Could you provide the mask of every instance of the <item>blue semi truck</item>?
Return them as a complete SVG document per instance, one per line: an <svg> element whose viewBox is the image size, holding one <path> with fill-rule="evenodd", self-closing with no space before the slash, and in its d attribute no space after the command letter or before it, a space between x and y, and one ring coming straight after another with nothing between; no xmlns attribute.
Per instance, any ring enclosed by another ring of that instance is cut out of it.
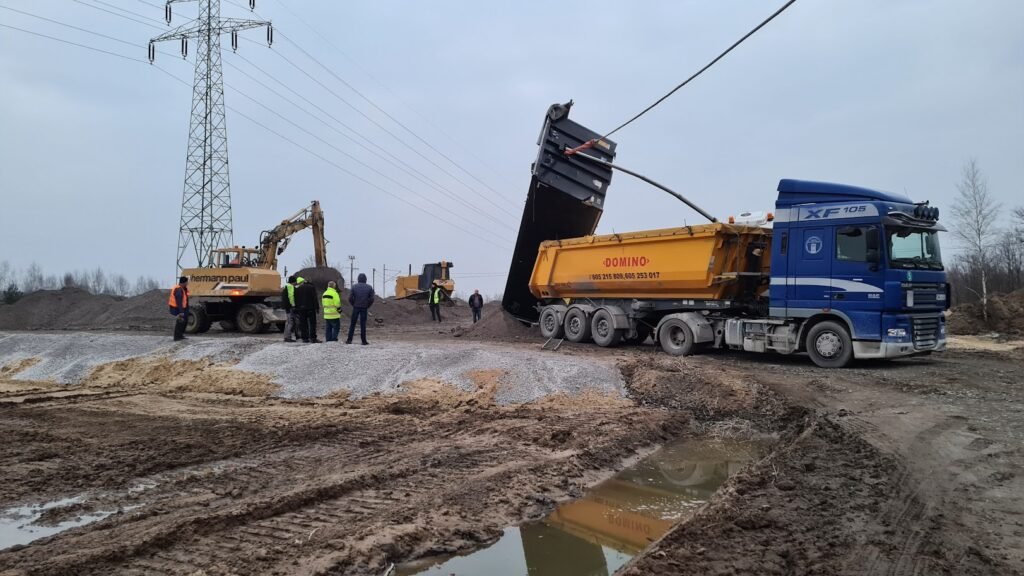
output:
<svg viewBox="0 0 1024 576"><path fill-rule="evenodd" d="M854 359L895 358L941 351L946 346L945 313L949 303L949 290L939 248L939 210L925 202L914 202L902 195L840 184L786 179L779 181L774 214L753 225L765 225L761 238L751 224L723 224L674 192L670 192L713 220L710 225L593 237L611 180L616 145L567 118L570 105L552 105L545 119L527 201L503 299L503 309L523 321L539 325L543 337L612 346L624 341L642 342L651 336L668 354L685 355L709 347L789 354L804 351L821 367L843 367ZM703 234L717 242L707 259L696 262L693 237ZM659 245L662 257L673 241L681 248L670 257L651 258L647 255ZM694 296L684 295L672 288L685 285ZM614 264L614 273L599 267ZM704 285L689 282L698 276Z"/></svg>

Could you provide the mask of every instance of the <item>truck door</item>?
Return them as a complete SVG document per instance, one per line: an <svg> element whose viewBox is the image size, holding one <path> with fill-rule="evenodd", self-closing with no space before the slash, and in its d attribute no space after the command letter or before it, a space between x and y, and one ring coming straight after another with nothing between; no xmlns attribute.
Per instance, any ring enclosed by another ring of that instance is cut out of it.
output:
<svg viewBox="0 0 1024 576"><path fill-rule="evenodd" d="M832 302L835 309L844 312L854 324L854 333L857 338L880 338L882 301L884 281L880 269L880 238L878 226L869 224L836 226L834 232L835 242L834 259L832 265Z"/></svg>
<svg viewBox="0 0 1024 576"><path fill-rule="evenodd" d="M833 240L826 227L796 228L791 230L792 237L789 242L789 258L787 276L787 306L791 314L831 307L831 273Z"/></svg>

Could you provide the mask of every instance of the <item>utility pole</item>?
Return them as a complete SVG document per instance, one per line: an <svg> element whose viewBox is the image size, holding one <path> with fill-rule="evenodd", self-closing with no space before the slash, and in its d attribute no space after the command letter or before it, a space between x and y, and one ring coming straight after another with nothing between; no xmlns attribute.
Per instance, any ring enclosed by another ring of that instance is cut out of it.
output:
<svg viewBox="0 0 1024 576"><path fill-rule="evenodd" d="M373 268L372 271L372 285L371 285L375 292L376 292L376 268Z"/></svg>
<svg viewBox="0 0 1024 576"><path fill-rule="evenodd" d="M354 262L356 257L353 255L349 255L348 258L350 262L350 276L349 283L350 289L354 284Z"/></svg>
<svg viewBox="0 0 1024 576"><path fill-rule="evenodd" d="M238 48L238 32L266 26L268 45L272 44L273 33L270 22L220 17L220 0L165 0L165 17L169 25L172 17L171 4L198 1L199 18L151 39L149 43L149 57L151 64L155 58L157 42L177 40L181 43L182 56L187 58L189 38L196 40L195 71L190 126L176 263L178 270L182 270L185 254L192 248L199 266L211 265L211 249L233 245L233 229L229 180L223 77L221 61L221 34L230 33L232 50ZM254 8L255 0L249 0L250 9Z"/></svg>

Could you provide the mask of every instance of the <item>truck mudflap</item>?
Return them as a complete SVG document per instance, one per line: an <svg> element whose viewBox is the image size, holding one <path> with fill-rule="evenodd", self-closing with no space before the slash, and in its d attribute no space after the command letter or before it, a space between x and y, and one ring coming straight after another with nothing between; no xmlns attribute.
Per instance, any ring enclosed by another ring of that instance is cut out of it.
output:
<svg viewBox="0 0 1024 576"><path fill-rule="evenodd" d="M601 137L601 135L567 118L573 102L565 104L555 104L548 109L540 136L538 156L532 167L532 177L502 301L503 308L515 317L528 322L537 322L539 316L538 301L530 292L529 283L540 245L544 241L579 237L594 233L603 211L604 203L611 177L611 169L583 159L565 155L563 151ZM610 162L614 159L616 143L605 140L597 141L588 153Z"/></svg>

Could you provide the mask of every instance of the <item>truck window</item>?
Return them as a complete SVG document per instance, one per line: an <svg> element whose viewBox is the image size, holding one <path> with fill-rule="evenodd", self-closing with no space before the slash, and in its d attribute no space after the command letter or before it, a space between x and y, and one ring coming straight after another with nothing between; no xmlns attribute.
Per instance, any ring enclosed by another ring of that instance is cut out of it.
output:
<svg viewBox="0 0 1024 576"><path fill-rule="evenodd" d="M875 234L873 226L848 226L838 228L836 232L836 259L840 261L867 262L874 260L869 255L869 239Z"/></svg>

